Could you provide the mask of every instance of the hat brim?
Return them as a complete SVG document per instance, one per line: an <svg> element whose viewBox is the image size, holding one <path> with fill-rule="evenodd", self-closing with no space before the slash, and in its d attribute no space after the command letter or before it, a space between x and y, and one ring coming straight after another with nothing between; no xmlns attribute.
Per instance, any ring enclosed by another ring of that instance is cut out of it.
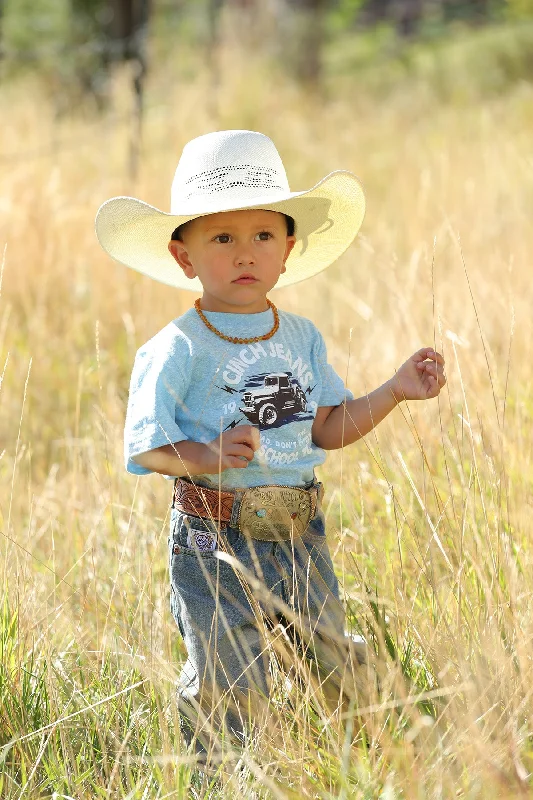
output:
<svg viewBox="0 0 533 800"><path fill-rule="evenodd" d="M243 205L225 207L218 196L216 208L206 204L200 209L183 214L169 214L133 197L115 197L105 202L98 210L95 223L97 237L102 247L112 258L137 271L170 286L197 292L203 291L198 278L187 279L168 251L168 243L175 228L194 218L213 213L254 208L281 212L294 218L296 225L296 243L286 263L286 272L281 275L275 288L281 288L316 275L338 259L351 243L360 229L365 213L365 196L359 179L351 172L337 171L328 175L308 191L287 194L284 198L273 200L272 195L257 196Z"/></svg>

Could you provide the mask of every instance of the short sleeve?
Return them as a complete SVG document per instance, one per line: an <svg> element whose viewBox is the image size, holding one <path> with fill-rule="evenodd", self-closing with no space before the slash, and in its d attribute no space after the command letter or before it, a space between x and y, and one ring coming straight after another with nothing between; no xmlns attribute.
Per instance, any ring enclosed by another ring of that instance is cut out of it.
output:
<svg viewBox="0 0 533 800"><path fill-rule="evenodd" d="M151 471L134 462L132 457L165 445L182 441L187 438L179 427L176 421L176 406L184 396L188 387L188 349L177 341L165 347L165 340L155 338L137 352L132 372L124 435L124 451L126 468L128 472L139 475L149 474Z"/></svg>
<svg viewBox="0 0 533 800"><path fill-rule="evenodd" d="M316 343L315 341L316 355L322 380L321 383L321 391L318 403L319 406L335 406L339 405L345 401L353 399L353 394L345 386L344 382L334 369L328 362L326 345L322 336L318 330L316 330Z"/></svg>

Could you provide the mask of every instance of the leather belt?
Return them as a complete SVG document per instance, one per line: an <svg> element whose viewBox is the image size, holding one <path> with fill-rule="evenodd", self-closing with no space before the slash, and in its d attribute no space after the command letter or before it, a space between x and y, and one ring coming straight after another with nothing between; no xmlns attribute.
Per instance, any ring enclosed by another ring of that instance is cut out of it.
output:
<svg viewBox="0 0 533 800"><path fill-rule="evenodd" d="M269 541L286 540L303 534L314 516L323 494L322 484L318 484L309 489L278 485L254 487L243 490L237 524L240 531L251 538ZM215 523L230 523L237 494L231 491L220 491L200 486L178 477L174 486L173 506L184 513L203 518Z"/></svg>

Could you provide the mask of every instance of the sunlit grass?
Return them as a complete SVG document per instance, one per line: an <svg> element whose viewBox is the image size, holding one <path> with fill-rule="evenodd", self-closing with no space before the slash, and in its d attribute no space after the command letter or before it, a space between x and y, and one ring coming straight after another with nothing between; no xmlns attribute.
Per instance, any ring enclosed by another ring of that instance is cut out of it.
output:
<svg viewBox="0 0 533 800"><path fill-rule="evenodd" d="M527 796L532 757L531 728L532 545L531 250L533 89L524 82L505 95L470 106L440 105L418 86L377 100L354 79L353 90L316 99L270 76L265 66L226 52L216 96L206 74L173 85L166 72L151 76L141 170L135 184L128 174L128 104L125 80L116 82L116 117L54 119L51 103L42 100L39 81L1 88L0 154L10 155L2 162L0 252L6 246L0 301L0 507L3 583L0 690L1 794L7 798L50 796L160 798L209 793L222 797L497 798ZM194 296L166 289L113 263L99 249L92 230L95 210L106 197L130 192L166 210L174 166L184 143L197 134L223 127L252 127L272 136L282 153L293 189L307 188L332 169L352 168L366 185L368 211L361 236L339 262L317 278L273 295L276 304L314 319L327 339L331 359L357 395L383 382L416 348L434 344L447 358L448 384L437 402L404 404L372 434L343 453L331 454L322 475L330 540L348 604L350 625L367 637L380 659L380 690L361 711L367 734L347 740L305 682L288 696L282 681L273 696L271 724L242 758L229 747L222 787L202 786L180 743L173 692L184 650L168 608L166 548L169 484L155 476L137 481L122 469L122 427L130 370L136 348L190 305Z"/></svg>

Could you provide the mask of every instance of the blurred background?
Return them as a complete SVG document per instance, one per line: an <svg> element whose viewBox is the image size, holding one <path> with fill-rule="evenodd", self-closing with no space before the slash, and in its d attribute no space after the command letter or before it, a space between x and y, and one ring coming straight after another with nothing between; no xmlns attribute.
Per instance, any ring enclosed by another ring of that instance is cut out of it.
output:
<svg viewBox="0 0 533 800"><path fill-rule="evenodd" d="M268 57L277 63L278 78L297 81L314 91L332 91L337 79L350 76L352 83L371 80L373 88L385 91L400 77L435 79L434 89L443 97L461 95L461 85L454 85L463 73L481 93L494 94L505 91L516 82L532 78L532 0L304 0L77 0L0 0L0 62L2 81L10 81L37 72L58 116L72 110L83 100L92 100L96 111L111 106L111 79L119 66L130 63L132 87L141 116L147 75L165 70L172 82L188 81L202 63L210 68L215 85L220 77L220 49L229 43L255 57ZM448 73L450 61L455 62L455 71Z"/></svg>
<svg viewBox="0 0 533 800"><path fill-rule="evenodd" d="M352 97L360 93L362 83L383 98L400 80L430 80L431 90L444 99L502 94L518 82L530 80L533 73L533 4L531 0L297 0L59 0L0 0L0 81L10 83L31 75L39 75L41 100L49 100L56 118L80 109L81 104L95 112L109 111L116 103L112 90L113 77L128 64L135 117L130 169L136 173L142 121L154 103L149 76L158 76L176 88L187 82L204 67L210 72L211 87L204 101L214 119L220 109L217 88L221 79L222 53L228 46L246 52L247 60L270 59L275 81L295 81L310 91L333 95L340 84Z"/></svg>

